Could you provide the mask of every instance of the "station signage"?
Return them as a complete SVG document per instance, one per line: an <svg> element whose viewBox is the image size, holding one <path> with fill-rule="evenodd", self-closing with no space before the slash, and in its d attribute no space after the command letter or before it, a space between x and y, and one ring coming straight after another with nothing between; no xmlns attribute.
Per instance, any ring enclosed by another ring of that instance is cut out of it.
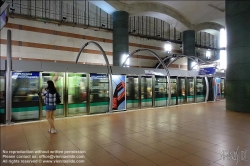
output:
<svg viewBox="0 0 250 166"><path fill-rule="evenodd" d="M199 71L199 75L204 75L215 74L215 70L216 72L215 67L208 67L206 68L201 68Z"/></svg>
<svg viewBox="0 0 250 166"><path fill-rule="evenodd" d="M39 78L39 72L12 72L12 77L13 79L22 78Z"/></svg>
<svg viewBox="0 0 250 166"><path fill-rule="evenodd" d="M108 78L107 74L103 74L92 73L91 72L90 77L91 80L100 79L107 79Z"/></svg>

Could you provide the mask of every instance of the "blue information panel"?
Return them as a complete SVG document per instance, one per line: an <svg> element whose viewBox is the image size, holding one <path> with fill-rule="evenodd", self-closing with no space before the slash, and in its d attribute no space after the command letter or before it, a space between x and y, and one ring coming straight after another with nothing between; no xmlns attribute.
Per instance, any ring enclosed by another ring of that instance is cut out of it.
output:
<svg viewBox="0 0 250 166"><path fill-rule="evenodd" d="M215 74L215 67L210 67L206 68L201 68L199 71L199 75L206 75L211 74Z"/></svg>
<svg viewBox="0 0 250 166"><path fill-rule="evenodd" d="M15 78L13 79L18 78L39 78L39 72L12 72L12 78Z"/></svg>

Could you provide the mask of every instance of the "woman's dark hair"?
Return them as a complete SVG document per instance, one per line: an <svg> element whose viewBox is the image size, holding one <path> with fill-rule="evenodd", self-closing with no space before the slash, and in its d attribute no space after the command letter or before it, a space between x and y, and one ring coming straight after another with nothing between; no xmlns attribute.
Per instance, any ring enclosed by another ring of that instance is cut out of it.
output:
<svg viewBox="0 0 250 166"><path fill-rule="evenodd" d="M54 94L57 92L57 91L54 85L53 81L50 80L48 81L47 82L48 85L47 90L49 90L49 93Z"/></svg>

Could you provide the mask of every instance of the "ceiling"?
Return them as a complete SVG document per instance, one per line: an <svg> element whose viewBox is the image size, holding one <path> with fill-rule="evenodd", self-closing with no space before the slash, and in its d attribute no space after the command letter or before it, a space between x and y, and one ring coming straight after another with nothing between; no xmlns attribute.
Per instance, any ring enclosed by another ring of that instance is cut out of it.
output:
<svg viewBox="0 0 250 166"><path fill-rule="evenodd" d="M215 23L225 27L225 0L209 0L211 1L199 0L194 1L190 0L177 0L173 1L169 0L160 1L154 0L145 0L147 1L139 0L135 1L125 0L103 0L99 1L92 1L92 3L95 2L95 4L104 10L108 8L105 6L109 6L109 8L114 10L105 11L111 14L117 10L123 10L129 12L130 15L142 15L155 17L167 22L181 31L189 29L194 26L203 23ZM219 30L213 30L209 28L208 29L204 28L206 32L217 35ZM175 17L170 15L174 13ZM153 4L159 4L155 6Z"/></svg>
<svg viewBox="0 0 250 166"><path fill-rule="evenodd" d="M149 2L158 3L172 7L174 9L187 19L191 24L198 24L204 22L215 22L224 26L225 26L225 0L216 0L211 1L199 0L194 1L190 0L177 0L173 1L169 0L161 1L153 0L149 1L127 1L125 0L120 2L131 4L139 2L143 2L147 3Z"/></svg>

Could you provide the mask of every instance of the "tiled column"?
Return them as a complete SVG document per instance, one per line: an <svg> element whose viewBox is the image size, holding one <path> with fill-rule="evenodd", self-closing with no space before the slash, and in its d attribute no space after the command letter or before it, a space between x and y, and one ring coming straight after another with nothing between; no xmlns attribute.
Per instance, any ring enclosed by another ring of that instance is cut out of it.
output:
<svg viewBox="0 0 250 166"><path fill-rule="evenodd" d="M195 31L193 30L186 30L188 31L183 31L183 37L182 52L184 55L191 56L195 56ZM189 58L187 61L188 70L191 70L192 66L191 65L192 62Z"/></svg>
<svg viewBox="0 0 250 166"><path fill-rule="evenodd" d="M128 29L129 15L127 12L123 11L117 11L113 13L113 66L122 66L123 62L121 61L123 60L122 58L123 54L128 54L129 48L129 42Z"/></svg>
<svg viewBox="0 0 250 166"><path fill-rule="evenodd" d="M226 83L226 87L225 91L226 97L226 109L229 110L241 112L250 112L250 74L249 70L250 66L250 19L249 21L250 15L250 1L236 1L226 0L226 20L227 42L227 60Z"/></svg>

